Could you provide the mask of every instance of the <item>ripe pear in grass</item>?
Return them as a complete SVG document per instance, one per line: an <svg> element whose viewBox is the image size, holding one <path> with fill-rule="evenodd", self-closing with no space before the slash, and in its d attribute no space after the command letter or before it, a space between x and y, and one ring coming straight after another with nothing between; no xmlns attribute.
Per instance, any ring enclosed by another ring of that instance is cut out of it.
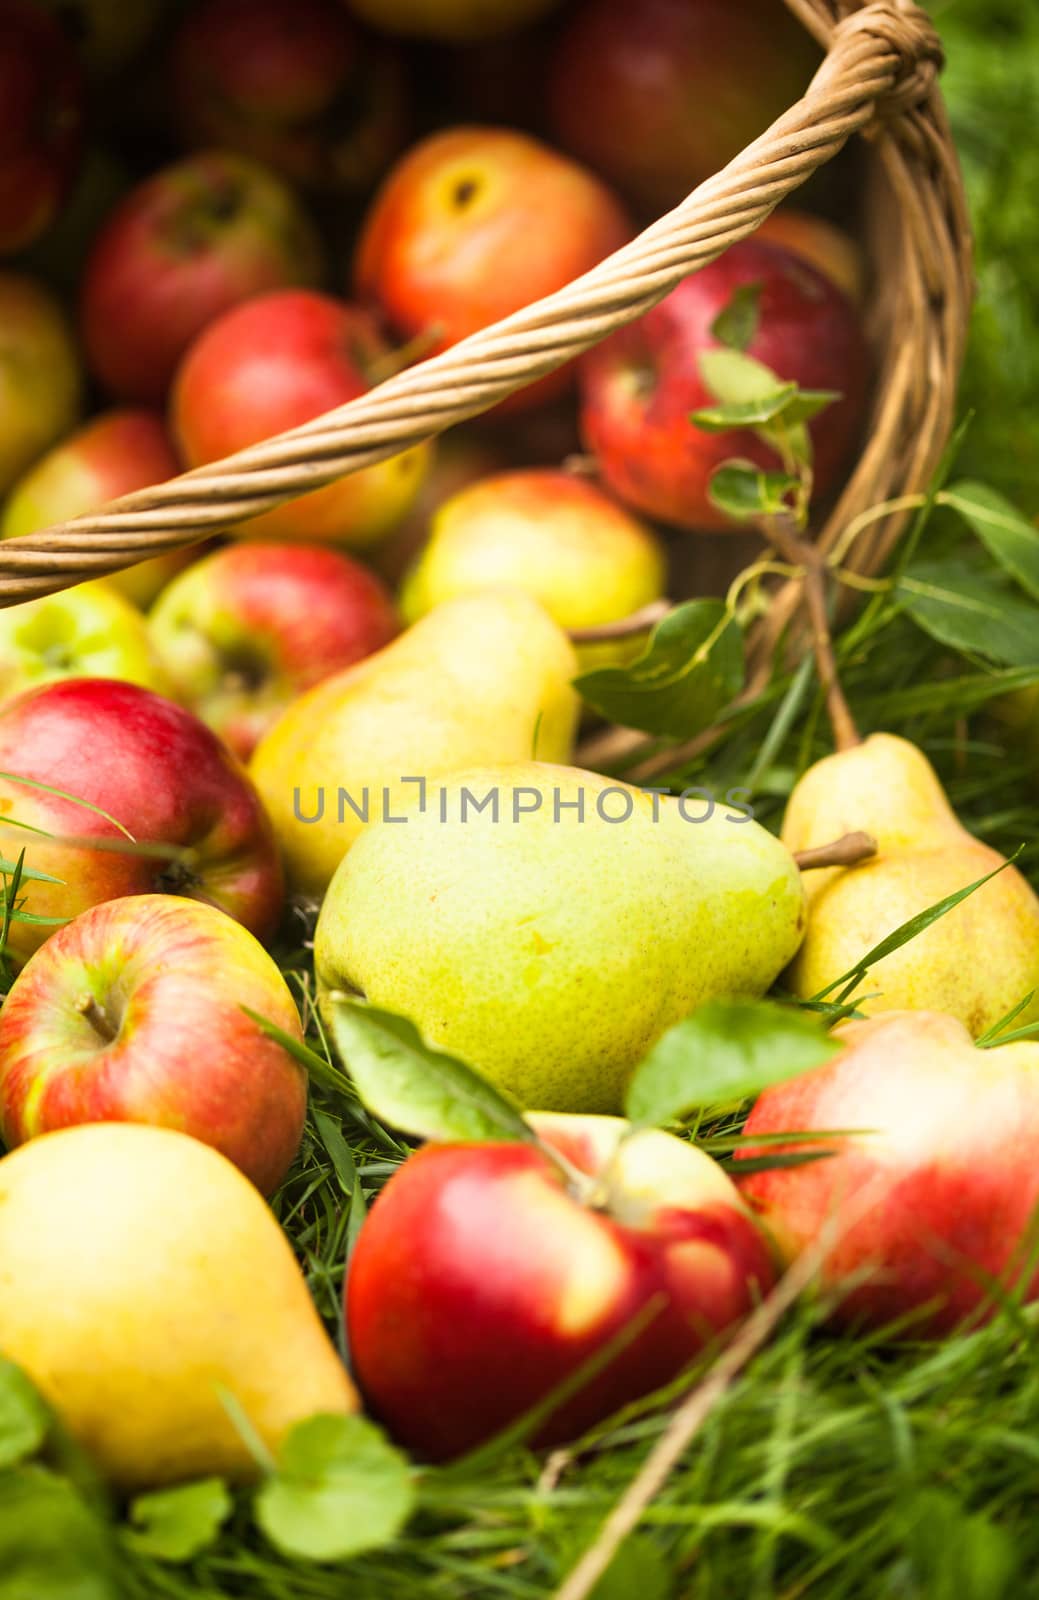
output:
<svg viewBox="0 0 1039 1600"><path fill-rule="evenodd" d="M295 888L319 895L367 822L398 812L422 782L482 762L522 762L535 754L550 762L568 758L579 704L570 683L577 670L575 654L564 632L533 599L519 589L500 588L447 601L382 650L326 680L292 704L256 748L251 773L271 817Z"/></svg>
<svg viewBox="0 0 1039 1600"><path fill-rule="evenodd" d="M801 779L790 797L781 836L792 852L812 848L851 830L864 829L878 841L877 855L855 866L812 871L807 884L809 914L806 935L788 975L795 994L809 999L846 972L872 948L904 922L999 867L1004 858L972 836L957 819L930 763L917 747L900 737L878 732L856 746L818 761ZM1020 872L1011 865L905 945L873 965L856 990L860 1011L933 1010L958 1018L976 1038L1039 986L1039 901ZM1022 1024L1039 1017L1039 995L1019 1017Z"/></svg>
<svg viewBox="0 0 1039 1600"><path fill-rule="evenodd" d="M255 1463L221 1399L221 1390L232 1394L267 1447L274 1451L292 1425L315 1412L347 1413L357 1409L355 1390L318 1318L288 1242L258 1191L223 1155L185 1134L139 1124L100 1123L61 1130L31 1141L0 1161L0 1351L24 1369L107 1478L125 1490L216 1474L242 1480L256 1476Z"/></svg>
<svg viewBox="0 0 1039 1600"><path fill-rule="evenodd" d="M572 1112L616 1112L632 1067L665 1030L712 996L764 994L798 947L805 913L801 878L787 849L761 826L720 806L703 822L704 806L655 795L573 768L529 763L461 771L429 791L424 811L414 801L404 824L373 824L344 859L327 893L315 937L315 964L323 1007L334 990L360 990L372 1003L410 1018L430 1043L469 1062L529 1106Z"/></svg>

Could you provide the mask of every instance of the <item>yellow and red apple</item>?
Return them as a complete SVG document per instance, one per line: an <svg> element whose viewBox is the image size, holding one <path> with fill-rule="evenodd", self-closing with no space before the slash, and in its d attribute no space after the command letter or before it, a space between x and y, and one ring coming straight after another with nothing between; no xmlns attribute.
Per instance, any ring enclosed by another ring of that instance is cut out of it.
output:
<svg viewBox="0 0 1039 1600"><path fill-rule="evenodd" d="M0 610L0 702L55 680L82 676L115 678L165 693L169 685L142 614L118 592L102 581L79 584L63 591Z"/></svg>
<svg viewBox="0 0 1039 1600"><path fill-rule="evenodd" d="M1028 1040L979 1050L960 1021L938 1013L905 1011L842 1024L834 1031L847 1047L823 1066L762 1093L746 1124L741 1157L781 1155L791 1150L821 1158L756 1172L740 1180L741 1190L774 1237L785 1260L791 1261L817 1241L828 1222L838 1233L822 1271L823 1286L834 1293L839 1321L880 1327L905 1317L910 1334L947 1332L965 1320L988 1320L1009 1291L1031 1299L1039 1295L1035 1226L1039 1210L1039 1169L1034 1158L1039 1136L1039 1044ZM799 1134L797 1145L785 1147L778 1134Z"/></svg>
<svg viewBox="0 0 1039 1600"><path fill-rule="evenodd" d="M191 567L165 590L149 617L151 637L167 675L171 694L201 717L243 761L292 700L318 682L383 647L398 631L397 614L387 589L375 575L341 552L322 546L252 542L227 545Z"/></svg>
<svg viewBox="0 0 1039 1600"><path fill-rule="evenodd" d="M545 1150L525 1143L430 1144L408 1159L380 1194L358 1237L346 1280L345 1315L354 1373L371 1408L406 1445L433 1460L455 1456L482 1442L530 1410L617 1341L612 1359L553 1414L537 1436L543 1444L570 1438L672 1379L716 1338L724 1336L773 1283L770 1250L724 1171L704 1153L669 1134L650 1129L633 1134L621 1118L540 1114L531 1118L541 1138L583 1176L577 1192Z"/></svg>
<svg viewBox="0 0 1039 1600"><path fill-rule="evenodd" d="M245 1006L300 1042L303 1034L292 996L274 961L246 929L212 906L160 894L145 894L95 905L54 934L18 975L0 1013L0 1130L9 1148L64 1127L99 1121L142 1122L187 1133L218 1149L268 1194L280 1184L300 1144L306 1103L306 1076L292 1055L246 1014Z"/></svg>
<svg viewBox="0 0 1039 1600"><path fill-rule="evenodd" d="M393 329L406 340L422 336L433 350L443 350L479 329L566 285L627 241L633 229L617 199L594 175L530 136L502 128L469 125L434 134L410 150L391 171L377 193L363 227L355 264L355 287L361 298L377 304ZM567 368L519 393L509 403L513 409L540 403L566 390L572 375Z"/></svg>
<svg viewBox="0 0 1039 1600"><path fill-rule="evenodd" d="M58 301L40 283L20 273L2 272L0 276L0 495L5 494L27 468L77 422L81 400L82 370L72 334Z"/></svg>
<svg viewBox="0 0 1039 1600"><path fill-rule="evenodd" d="M125 494L164 482L178 473L179 465L160 415L145 408L127 408L102 413L50 450L14 487L0 522L0 539L25 535L95 510ZM191 551L177 551L150 558L109 576L107 581L137 606L146 606L176 572L180 571L192 558Z"/></svg>

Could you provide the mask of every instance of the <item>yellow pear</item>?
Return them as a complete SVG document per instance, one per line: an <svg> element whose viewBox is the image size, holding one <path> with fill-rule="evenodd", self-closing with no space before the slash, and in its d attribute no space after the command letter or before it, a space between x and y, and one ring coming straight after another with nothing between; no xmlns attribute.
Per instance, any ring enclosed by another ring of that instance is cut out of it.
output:
<svg viewBox="0 0 1039 1600"><path fill-rule="evenodd" d="M106 1476L125 1490L214 1474L247 1480L255 1466L220 1398L228 1390L272 1451L295 1422L315 1413L348 1413L358 1408L354 1388L318 1318L287 1240L257 1190L225 1157L186 1135L141 1124L92 1124L49 1133L0 1160L0 1352L23 1368Z"/></svg>
<svg viewBox="0 0 1039 1600"><path fill-rule="evenodd" d="M563 761L569 755L579 703L570 683L577 670L573 648L564 632L533 599L519 589L500 588L446 601L385 648L328 679L293 703L258 745L250 769L273 822L295 888L322 894L344 854L368 822L396 815L424 782L466 766L528 760Z"/></svg>
<svg viewBox="0 0 1039 1600"><path fill-rule="evenodd" d="M783 842L794 852L820 845L859 828L875 836L878 855L854 866L813 871L805 875L809 910L807 933L788 974L794 993L807 999L829 985L903 922L996 869L1004 858L972 836L959 822L933 769L918 747L902 738L879 732L857 746L820 760L803 776L790 797L782 832ZM908 943L874 965L856 990L863 1013L906 1009L940 1011L960 1019L976 1038L1039 986L1039 900L1017 869L1009 867ZM1022 1023L1039 1017L1039 996L1022 1015Z"/></svg>

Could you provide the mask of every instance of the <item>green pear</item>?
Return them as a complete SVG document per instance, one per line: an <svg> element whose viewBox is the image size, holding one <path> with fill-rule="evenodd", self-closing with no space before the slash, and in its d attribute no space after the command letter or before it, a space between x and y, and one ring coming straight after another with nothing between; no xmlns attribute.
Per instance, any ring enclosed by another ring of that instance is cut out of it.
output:
<svg viewBox="0 0 1039 1600"><path fill-rule="evenodd" d="M706 803L654 795L575 768L528 763L457 773L410 806L405 824L371 826L343 861L325 898L315 937L315 964L322 1005L333 991L358 991L374 1004L410 1018L430 1043L471 1063L529 1106L572 1112L616 1112L631 1069L665 1030L712 996L763 994L797 949L805 915L800 875L787 849L761 826L719 804L705 821Z"/></svg>
<svg viewBox="0 0 1039 1600"><path fill-rule="evenodd" d="M348 1413L358 1408L354 1388L319 1319L290 1246L259 1191L223 1155L185 1134L144 1124L97 1123L60 1130L29 1142L0 1161L0 1351L28 1374L102 1472L121 1488L138 1488L213 1474L248 1480L257 1467L222 1399L231 1394L272 1452L295 1423L317 1412Z"/></svg>
<svg viewBox="0 0 1039 1600"><path fill-rule="evenodd" d="M579 704L571 682L578 668L567 636L536 602L519 589L500 588L447 602L383 649L326 680L293 703L258 745L250 769L275 827L294 887L317 895L324 890L341 859L369 822L396 813L422 782L480 762L520 762L536 755L552 762L568 758Z"/></svg>
<svg viewBox="0 0 1039 1600"><path fill-rule="evenodd" d="M879 853L855 866L829 868L808 873L809 926L788 978L795 993L807 999L831 984L902 923L999 867L1005 858L972 836L958 820L932 766L918 748L901 737L879 732L853 748L822 759L807 771L791 794L781 836L792 852L808 849L860 828L874 836ZM855 991L863 1014L895 1010L931 1010L957 1017L976 1038L1034 990L1038 996L1019 1017L1022 1024L1039 1017L1039 900L1015 867L1009 867L908 943L875 964Z"/></svg>

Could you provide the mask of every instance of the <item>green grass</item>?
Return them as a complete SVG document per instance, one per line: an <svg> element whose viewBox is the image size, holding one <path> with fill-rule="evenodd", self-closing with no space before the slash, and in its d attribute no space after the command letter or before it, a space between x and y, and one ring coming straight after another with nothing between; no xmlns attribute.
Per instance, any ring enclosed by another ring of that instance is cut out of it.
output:
<svg viewBox="0 0 1039 1600"><path fill-rule="evenodd" d="M824 1327L824 1307L804 1302L724 1397L596 1591L597 1600L798 1600L802 1595L837 1600L994 1600L1039 1594L1039 1352L1033 1318L1010 1307L987 1329L932 1345L833 1335ZM329 1569L283 1559L255 1533L244 1496L214 1547L182 1567L145 1559L114 1533L115 1575L104 1579L85 1557L79 1581L61 1584L56 1565L0 1569L0 1600L216 1600L222 1596L256 1600L530 1600L553 1593L627 1486L666 1425L666 1411L647 1404L607 1427L587 1448L547 1462L518 1447L477 1471L420 1474L418 1511L403 1536L380 1552ZM1039 95L1039 9L1022 0L960 0L935 6L949 43L951 97L978 225L981 293L964 393L978 414L964 445L963 465L1015 498L1031 516L1039 510L1039 148L1033 130ZM862 729L891 728L919 742L935 763L958 811L973 831L1006 854L1021 847L1023 870L1039 873L1039 773L987 707L1000 690L1039 677L949 653L882 596L838 645L843 681ZM301 1155L275 1202L333 1338L340 1339L339 1304L344 1265L367 1206L407 1151L403 1142L366 1115L330 1058L310 1011L306 924L299 922L299 948L281 954L311 1024L310 1044L330 1065L315 1086ZM735 720L723 747L679 776L708 771L716 789L753 777L758 816L774 822L799 771L830 748L822 704L809 673L778 680L762 701ZM925 553L942 552L960 534L938 517L925 534Z"/></svg>

